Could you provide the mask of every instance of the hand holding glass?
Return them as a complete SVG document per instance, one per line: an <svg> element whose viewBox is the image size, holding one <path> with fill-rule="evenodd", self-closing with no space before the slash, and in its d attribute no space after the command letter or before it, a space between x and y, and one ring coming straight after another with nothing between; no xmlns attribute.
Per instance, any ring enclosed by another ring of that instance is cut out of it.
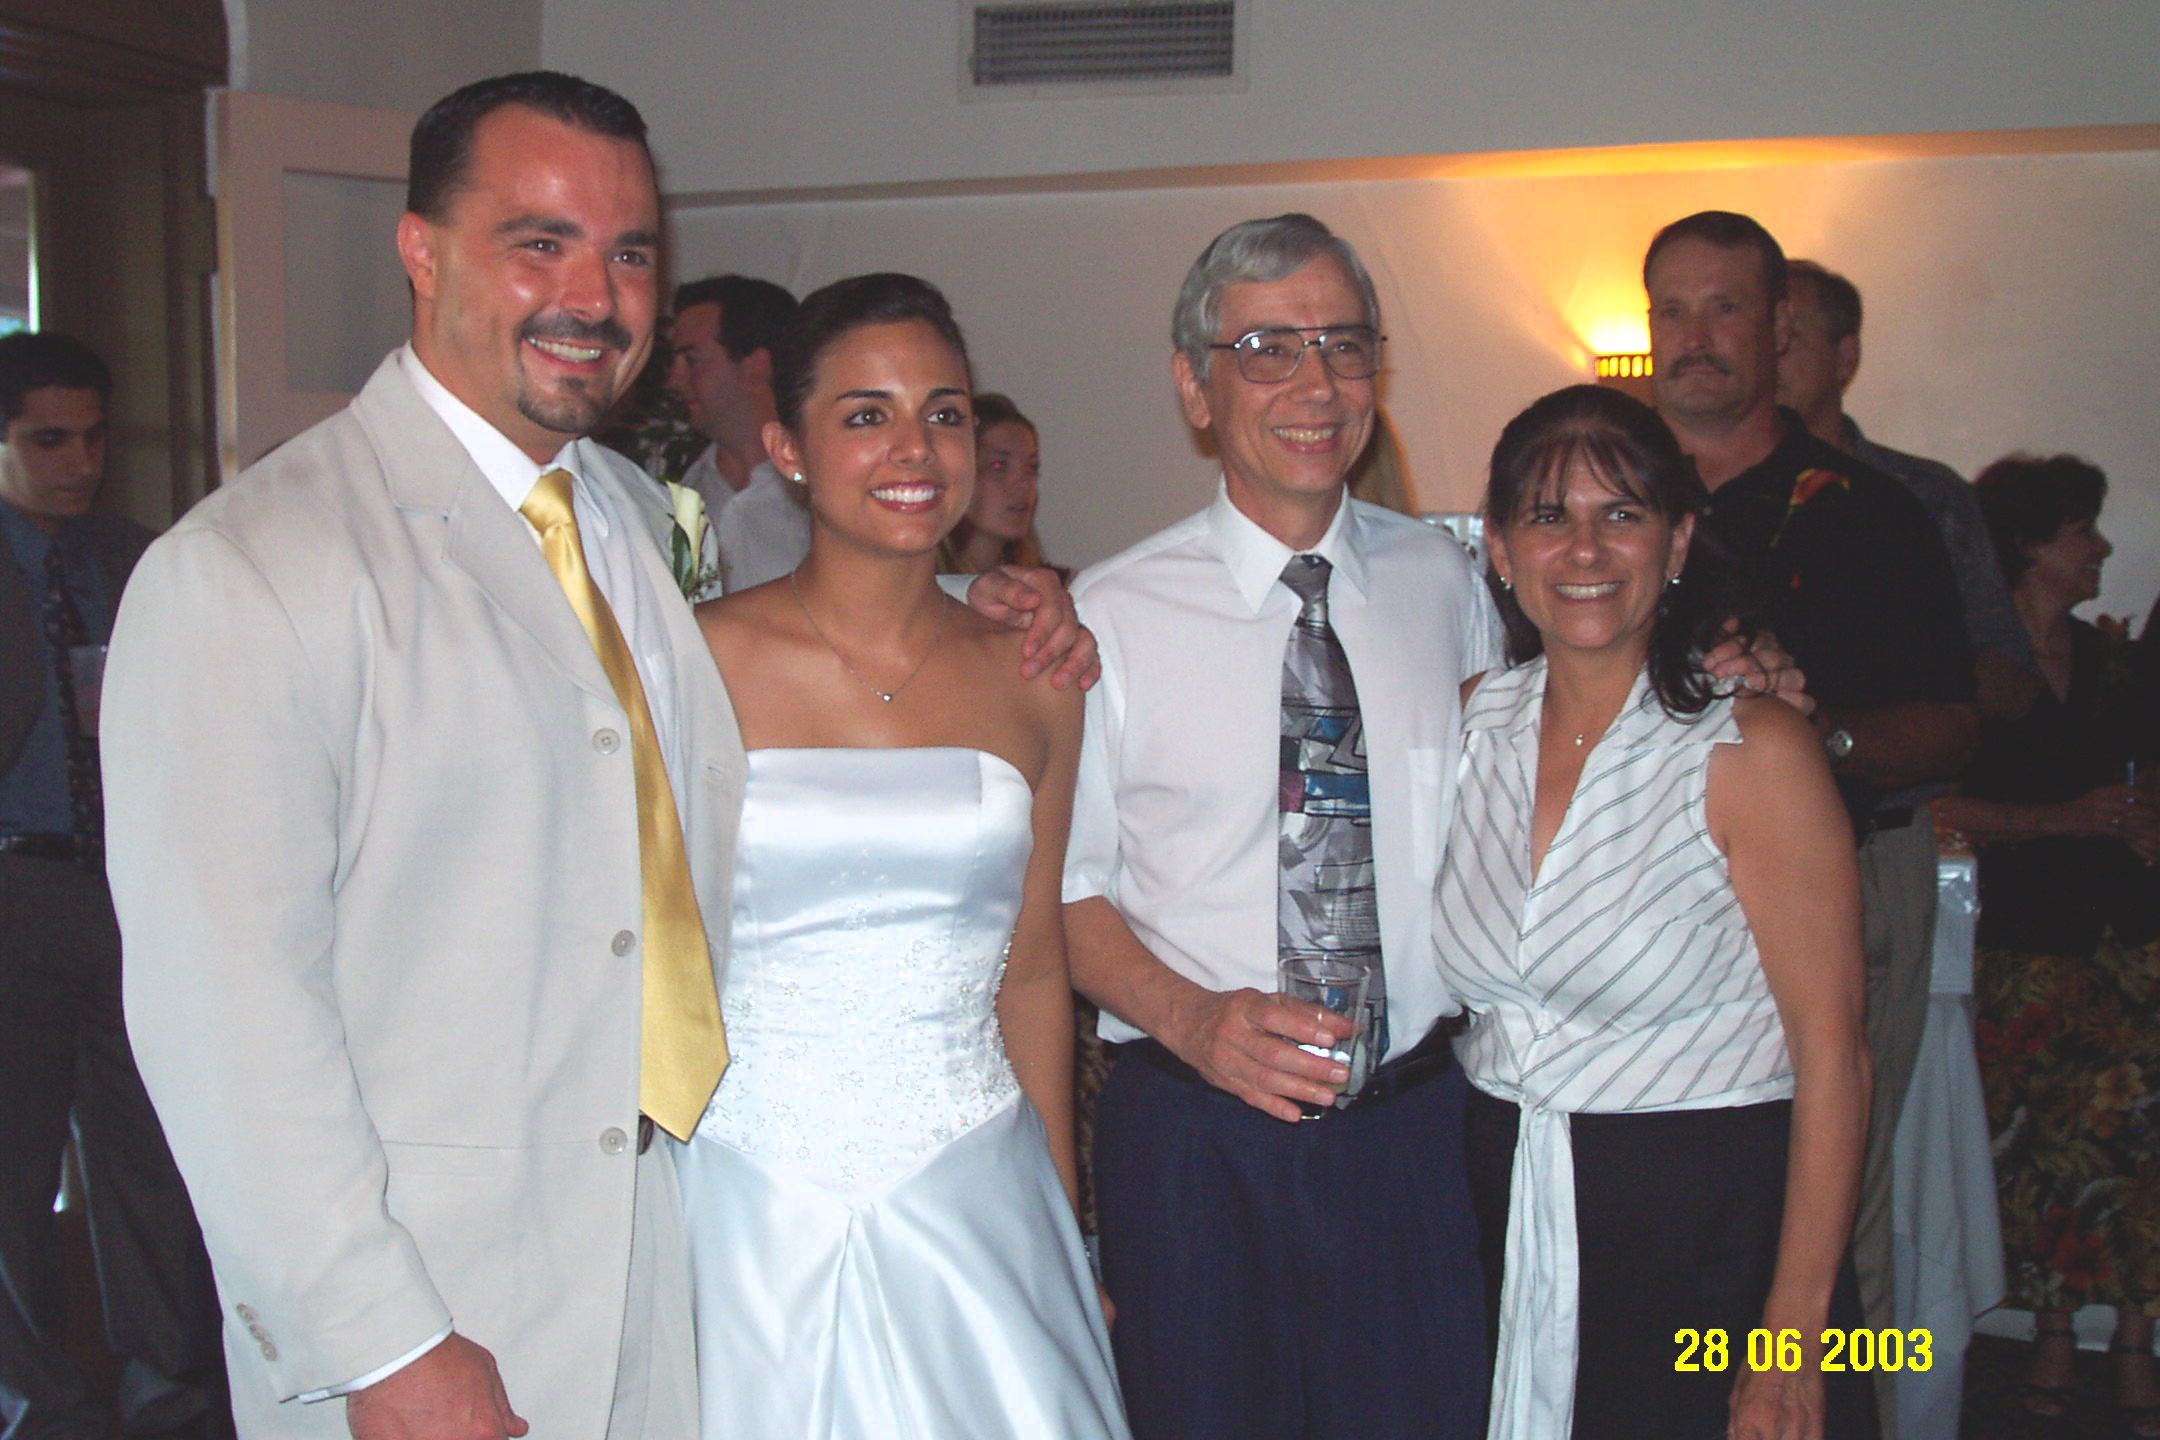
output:
<svg viewBox="0 0 2160 1440"><path fill-rule="evenodd" d="M1357 1029L1333 1048L1315 1044L1303 1044L1299 1048L1347 1067L1351 1075L1335 1103L1340 1108L1363 1086L1368 1066L1368 1032L1365 1000L1371 972L1360 964L1324 958L1293 957L1278 962L1278 992L1289 998L1309 1002L1356 1022ZM1322 1109L1301 1103L1305 1118L1318 1118Z"/></svg>

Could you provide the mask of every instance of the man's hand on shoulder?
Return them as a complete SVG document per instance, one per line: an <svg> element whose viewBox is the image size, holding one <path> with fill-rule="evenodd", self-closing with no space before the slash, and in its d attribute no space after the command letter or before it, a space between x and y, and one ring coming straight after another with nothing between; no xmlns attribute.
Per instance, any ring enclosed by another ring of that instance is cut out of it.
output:
<svg viewBox="0 0 2160 1440"><path fill-rule="evenodd" d="M347 1396L347 1421L353 1440L509 1440L526 1435L530 1426L512 1411L491 1352L453 1331L443 1342L376 1384Z"/></svg>
<svg viewBox="0 0 2160 1440"><path fill-rule="evenodd" d="M1703 656L1702 670L1719 680L1737 680L1746 692L1775 696L1803 715L1813 714L1817 702L1805 691L1806 677L1791 655L1783 650L1772 633L1762 630L1745 646L1735 635L1736 625L1728 623L1727 638Z"/></svg>
<svg viewBox="0 0 2160 1440"><path fill-rule="evenodd" d="M1346 1067L1300 1048L1302 1044L1336 1045L1354 1030L1352 1021L1316 1006L1250 989L1206 993L1183 1019L1176 1038L1160 1037L1162 1042L1212 1085L1283 1121L1299 1121L1299 1103L1330 1105L1349 1077Z"/></svg>
<svg viewBox="0 0 2160 1440"><path fill-rule="evenodd" d="M1059 689L1092 687L1101 674L1094 636L1080 623L1071 597L1057 573L1047 568L1006 565L978 575L967 592L968 605L988 619L1028 631L1023 644L1022 676L1030 680L1055 664L1052 684Z"/></svg>

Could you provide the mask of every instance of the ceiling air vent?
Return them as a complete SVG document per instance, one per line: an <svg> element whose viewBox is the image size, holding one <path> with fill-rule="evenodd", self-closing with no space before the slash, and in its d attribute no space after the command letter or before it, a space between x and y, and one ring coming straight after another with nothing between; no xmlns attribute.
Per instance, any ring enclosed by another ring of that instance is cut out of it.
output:
<svg viewBox="0 0 2160 1440"><path fill-rule="evenodd" d="M964 99L1018 98L1071 94L1153 94L1244 89L1235 0L1188 0L1184 3L973 3L963 2L962 95Z"/></svg>

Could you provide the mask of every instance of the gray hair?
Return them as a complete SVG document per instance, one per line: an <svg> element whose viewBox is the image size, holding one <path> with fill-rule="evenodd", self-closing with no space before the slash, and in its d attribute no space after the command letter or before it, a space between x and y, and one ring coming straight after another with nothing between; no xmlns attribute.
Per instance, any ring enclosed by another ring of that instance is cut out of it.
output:
<svg viewBox="0 0 2160 1440"><path fill-rule="evenodd" d="M1331 255L1341 262L1356 285L1364 305L1366 323L1377 329L1381 319L1374 285L1353 248L1314 217L1298 212L1275 217L1241 222L1218 235L1188 270L1180 289L1172 320L1172 344L1185 356L1196 378L1206 379L1225 287L1240 283L1269 283L1284 279L1321 254Z"/></svg>

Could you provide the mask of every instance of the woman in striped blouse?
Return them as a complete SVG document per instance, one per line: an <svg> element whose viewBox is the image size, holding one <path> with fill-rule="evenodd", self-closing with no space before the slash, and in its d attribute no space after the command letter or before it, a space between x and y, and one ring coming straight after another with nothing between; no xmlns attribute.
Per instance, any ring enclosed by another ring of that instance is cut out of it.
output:
<svg viewBox="0 0 2160 1440"><path fill-rule="evenodd" d="M1842 1440L1875 1432L1865 1375L1827 1388L1819 1364L1827 1329L1858 1315L1846 1255L1868 1102L1857 876L1850 826L1809 722L1774 698L1722 696L1696 664L1730 614L1694 521L1708 497L1667 429L1650 409L1612 390L1582 385L1542 398L1508 425L1494 453L1486 509L1493 568L1518 668L1468 683L1458 803L1436 899L1439 963L1473 1022L1456 1046L1473 1087L1465 1131L1497 1334L1493 1440L1711 1440ZM1749 1369L1747 1335L1769 1330L1768 1369ZM1798 1341L1797 1367L1777 1369L1780 1331Z"/></svg>

